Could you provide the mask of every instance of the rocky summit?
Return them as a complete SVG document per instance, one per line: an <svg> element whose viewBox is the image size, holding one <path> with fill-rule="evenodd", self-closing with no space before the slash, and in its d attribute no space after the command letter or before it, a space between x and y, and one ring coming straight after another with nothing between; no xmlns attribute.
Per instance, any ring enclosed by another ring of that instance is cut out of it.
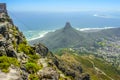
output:
<svg viewBox="0 0 120 80"><path fill-rule="evenodd" d="M90 80L90 78L89 74L84 72L80 64L74 63L69 63L69 65L66 65L66 62L55 56L48 48L41 44L40 43L33 46L30 46L27 42L25 37L22 32L19 31L18 27L15 26L12 20L9 16L6 9L6 4L4 3L0 3L0 80ZM68 23L67 23L65 28L71 28L70 24ZM77 66L74 66L75 65Z"/></svg>
<svg viewBox="0 0 120 80"><path fill-rule="evenodd" d="M65 30L67 30L73 27L71 25L70 23L71 22L66 22L64 29Z"/></svg>

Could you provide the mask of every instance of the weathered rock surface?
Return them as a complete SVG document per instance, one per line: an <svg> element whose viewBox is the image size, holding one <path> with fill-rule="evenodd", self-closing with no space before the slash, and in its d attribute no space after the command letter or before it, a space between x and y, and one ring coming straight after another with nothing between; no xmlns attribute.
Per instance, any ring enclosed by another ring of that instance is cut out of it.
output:
<svg viewBox="0 0 120 80"><path fill-rule="evenodd" d="M42 56L44 57L47 56L48 52L49 52L48 48L39 43L40 44L35 45L35 49L36 53L38 53Z"/></svg>
<svg viewBox="0 0 120 80"><path fill-rule="evenodd" d="M49 79L54 80L59 80L59 73L54 69L50 67L47 67L43 68L43 69L39 71L39 75L41 80L51 80Z"/></svg>
<svg viewBox="0 0 120 80"><path fill-rule="evenodd" d="M19 70L12 68L8 69L10 70L9 73L4 73L0 71L0 80L20 80L21 77L20 72Z"/></svg>
<svg viewBox="0 0 120 80"><path fill-rule="evenodd" d="M85 75L84 79L81 77L82 69L80 66L75 66L73 63L72 66L73 69L69 69L71 68L70 66L72 65L69 65L64 61L57 59L48 49L48 48L41 44L40 43L32 47L28 45L24 36L13 23L12 19L10 19L10 18L6 12L0 12L0 20L0 57L4 57L9 59L5 61L13 60L13 62L9 64L5 62L3 61L5 60L1 60L0 65L0 69L1 69L5 68L2 66L9 67L9 71L8 73L4 73L0 71L0 80L60 80L58 79L62 78L62 80L70 80L72 79L66 76L70 76L74 79L77 80L89 80L86 75ZM11 67L11 66L13 63L15 59L17 63L18 61L18 65L14 67ZM69 22L67 27L71 27L70 26ZM79 74L80 76L76 75ZM76 69L77 71L77 72L75 71ZM36 66L37 64L37 68ZM66 66L63 65L67 65Z"/></svg>

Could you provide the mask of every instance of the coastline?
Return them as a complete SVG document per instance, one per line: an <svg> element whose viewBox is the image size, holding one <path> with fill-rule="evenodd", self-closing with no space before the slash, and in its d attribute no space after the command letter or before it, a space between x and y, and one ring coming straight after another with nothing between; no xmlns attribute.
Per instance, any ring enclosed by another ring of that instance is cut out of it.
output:
<svg viewBox="0 0 120 80"><path fill-rule="evenodd" d="M27 41L31 41L36 39L44 37L47 33L57 31L55 30L41 30L43 31L39 30L35 30L31 31L27 31L23 32L27 39ZM106 29L116 28L118 27L106 27L102 28L75 28L76 30L84 32L94 32Z"/></svg>

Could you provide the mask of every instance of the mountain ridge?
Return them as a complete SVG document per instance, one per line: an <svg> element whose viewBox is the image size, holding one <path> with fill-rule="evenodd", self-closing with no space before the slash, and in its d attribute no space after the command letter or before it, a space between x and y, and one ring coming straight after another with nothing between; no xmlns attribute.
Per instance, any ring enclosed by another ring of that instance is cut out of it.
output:
<svg viewBox="0 0 120 80"><path fill-rule="evenodd" d="M120 50L120 29L119 27L117 28L104 29L97 31L91 31L93 32L89 31L90 32L79 31L75 29L70 27L70 28L64 30L64 28L56 30L55 32L49 33L45 35L45 36L41 38L36 40L30 41L30 43L38 43L40 42L44 44L52 51L56 53L60 50L68 48L69 49L75 50L79 53L81 54L82 53L92 53L94 55L103 59L111 64L113 64L116 68L120 69L120 52L119 54Z"/></svg>
<svg viewBox="0 0 120 80"><path fill-rule="evenodd" d="M78 51L77 53L77 50L71 49L67 49L60 51L56 52L56 54L53 54L47 47L40 43L37 44L33 46L30 46L26 40L25 36L19 31L18 27L15 26L12 20L9 16L9 15L4 12L1 12L0 15L2 15L2 17L0 17L0 80L89 80L93 79L94 80L100 80L98 79L104 80L108 80L113 79L117 80L120 78L119 74L120 74L119 70L111 64L107 62L104 62L104 60L95 56L93 54L87 55L89 54L85 52L80 55ZM69 36L71 38L75 37L77 38L76 34L80 36L84 35L82 34L78 34L78 31L71 27L69 23L67 23L64 29L59 30L57 30L61 32L62 30L63 35ZM70 40L67 45L71 42ZM72 30L74 32L69 32ZM73 34L74 34L74 36L70 36ZM71 35L68 34L71 33ZM66 28L67 25L67 30ZM57 36L59 35L58 33Z"/></svg>
<svg viewBox="0 0 120 80"><path fill-rule="evenodd" d="M66 26L53 32L50 32L43 37L35 40L29 41L30 44L33 44L41 42L46 45L49 49L54 50L52 49L63 48L72 48L70 47L75 48L83 47L90 48L92 45L92 47L99 46L97 43L100 41L105 40L112 40L113 37L114 40L118 40L120 38L119 31L120 28L102 29L104 30L95 31L91 32L87 32L79 31L73 28L70 24L70 23L67 22L65 25ZM57 46L58 45L60 46Z"/></svg>
<svg viewBox="0 0 120 80"><path fill-rule="evenodd" d="M67 69L68 65L67 67L62 67L65 71L65 72L61 70L61 66L58 68L57 62L61 61L46 47L40 43L33 46L30 46L27 42L25 36L19 31L18 27L15 26L12 20L7 13L2 10L0 13L1 17L0 18L0 80L75 80L79 79L83 80L85 78L89 80L90 79L89 74L86 74L83 72L72 70L73 71L68 71ZM2 7L6 7L6 5L2 4L1 3ZM79 76L75 73L79 72ZM58 64L60 65L65 66L60 63ZM63 64L65 64L64 61ZM77 68L77 66L74 67ZM84 76L81 75L84 74ZM0 7L1 9L1 5Z"/></svg>
<svg viewBox="0 0 120 80"><path fill-rule="evenodd" d="M69 46L67 45L71 45L75 43L74 41L76 41L74 39L78 38L80 35L83 39L82 33L80 34L79 35L79 31L73 28L70 24L70 23L67 22L63 28L55 31L56 32L51 32L47 34L43 37L43 40L42 39L41 37L39 41L39 39L36 39L35 41L39 43L40 40L42 43L42 40L44 45L45 44L44 41L49 42L49 37L52 41L53 39L53 42L50 42L50 44L46 46L49 48L51 47L48 47L52 44L54 44L55 42L56 46L55 44L55 46L53 45L55 47L53 48L58 47L60 46L64 48ZM34 39L33 41L31 41L29 42L34 44ZM60 45L57 44L58 43L63 43L63 46L62 44L58 44ZM79 40L81 40L80 38ZM57 37L58 36L60 37Z"/></svg>

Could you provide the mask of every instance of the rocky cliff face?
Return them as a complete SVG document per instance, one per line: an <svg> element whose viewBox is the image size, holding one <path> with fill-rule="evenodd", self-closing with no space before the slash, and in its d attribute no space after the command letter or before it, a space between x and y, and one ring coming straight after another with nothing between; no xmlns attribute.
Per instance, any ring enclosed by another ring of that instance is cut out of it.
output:
<svg viewBox="0 0 120 80"><path fill-rule="evenodd" d="M32 47L28 45L26 40L24 36L13 23L13 22L7 14L3 12L1 12L0 15L2 15L0 19L0 77L1 75L0 79L3 80L11 80L9 79L16 80L32 80L36 79L37 80L41 79L41 80L45 79L49 79L49 76L52 79L58 80L59 78L59 73L58 75L57 70L55 70L51 67L48 67L47 58L48 57L45 58L49 52L47 48L44 46L40 44L39 44L34 47ZM17 61L15 62L15 64L13 60ZM45 57L44 58L40 58L40 57ZM10 60L12 61L9 61ZM52 71L49 71L50 70ZM12 76L13 75L15 76Z"/></svg>
<svg viewBox="0 0 120 80"><path fill-rule="evenodd" d="M18 29L14 24L12 20L8 15L6 12L0 12L0 80L75 80L89 80L89 77L87 77L89 75L85 75L84 77L80 74L82 74L82 68L78 66L74 67L75 68L71 71L70 71L66 68L70 65L66 65L66 67L62 67L64 66L61 66L66 64L66 62L62 62L62 60L60 60L51 53L48 49L48 48L41 44L40 43L34 46L32 46L28 45L24 35ZM73 70L79 70L77 75L76 76L76 72ZM86 78L84 79L85 76Z"/></svg>
<svg viewBox="0 0 120 80"><path fill-rule="evenodd" d="M16 53L17 48L16 50L17 46L18 45L23 42L25 41L25 39L24 35L20 32L19 32L18 28L14 25L13 24L11 20L9 19L11 21L7 21L5 20L1 22L0 23L0 53L1 51L0 55L3 56L1 55L6 55L10 57L17 57L17 51ZM3 19L7 18L9 18L6 14L6 17ZM4 18L0 18L1 19L2 19Z"/></svg>

